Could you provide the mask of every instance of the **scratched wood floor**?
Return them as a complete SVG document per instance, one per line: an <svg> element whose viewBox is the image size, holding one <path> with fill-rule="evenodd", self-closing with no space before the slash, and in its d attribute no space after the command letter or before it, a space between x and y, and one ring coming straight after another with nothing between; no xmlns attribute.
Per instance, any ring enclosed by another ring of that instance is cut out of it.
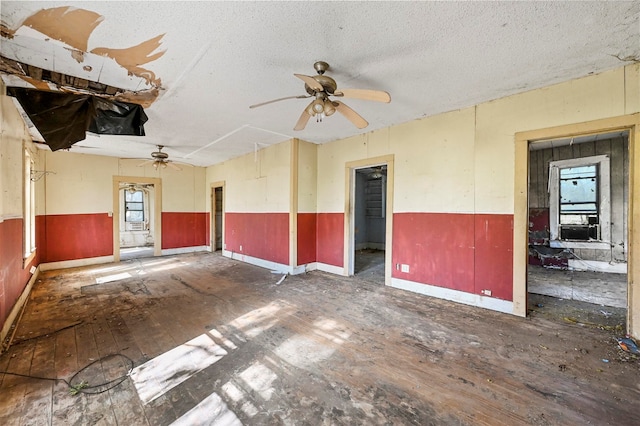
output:
<svg viewBox="0 0 640 426"><path fill-rule="evenodd" d="M288 277L278 284L282 276L208 252L46 272L39 277L18 326L11 346L0 357L0 370L35 376L68 379L88 365L84 378L90 385L102 383L129 370L121 354L131 359L140 374L126 377L122 383L101 393L72 395L64 383L0 374L0 425L163 425L200 424L347 425L369 424L463 425L578 425L635 424L640 406L639 361L619 349L614 339L625 312L613 310L597 324L598 306L573 306L569 314L560 302L532 297L531 315L524 319L387 288L365 277L346 278L318 272ZM197 367L189 364L194 352L205 353ZM156 393L152 399L144 395L144 386ZM581 312L591 309L587 322Z"/></svg>

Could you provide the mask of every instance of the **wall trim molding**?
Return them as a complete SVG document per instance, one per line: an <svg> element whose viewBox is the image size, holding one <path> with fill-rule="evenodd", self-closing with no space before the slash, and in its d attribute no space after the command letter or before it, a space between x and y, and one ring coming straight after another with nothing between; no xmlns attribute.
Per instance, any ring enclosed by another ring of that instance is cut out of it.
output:
<svg viewBox="0 0 640 426"><path fill-rule="evenodd" d="M247 263L267 269L269 269L274 272L285 274L297 275L306 272L305 264L303 265L292 267L291 266L246 255L240 253L223 250L223 256L236 260Z"/></svg>
<svg viewBox="0 0 640 426"><path fill-rule="evenodd" d="M163 256L183 254L204 251L211 252L211 247L206 245L201 246L197 246L163 249L161 251L161 255Z"/></svg>
<svg viewBox="0 0 640 426"><path fill-rule="evenodd" d="M115 262L113 254L108 256L96 257L53 262L43 263L40 264L39 267L41 271L46 271L67 268L86 266L107 263Z"/></svg>
<svg viewBox="0 0 640 426"><path fill-rule="evenodd" d="M513 313L513 302L494 298L460 291L432 285L419 283L392 277L390 287L396 288L451 301L477 307L510 314Z"/></svg>
<svg viewBox="0 0 640 426"><path fill-rule="evenodd" d="M347 274L344 267L343 267L327 264L319 262L316 262L317 267L316 268L317 270L343 276L348 276L348 272Z"/></svg>

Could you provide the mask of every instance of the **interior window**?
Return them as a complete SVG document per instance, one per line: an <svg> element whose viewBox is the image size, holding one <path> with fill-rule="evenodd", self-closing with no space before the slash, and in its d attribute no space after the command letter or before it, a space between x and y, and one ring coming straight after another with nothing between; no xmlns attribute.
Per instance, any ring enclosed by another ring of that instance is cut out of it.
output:
<svg viewBox="0 0 640 426"><path fill-rule="evenodd" d="M598 240L599 211L598 182L598 168L596 164L583 166L562 168L559 171L559 212L560 238L571 240Z"/></svg>
<svg viewBox="0 0 640 426"><path fill-rule="evenodd" d="M549 179L550 239L552 247L556 243L563 247L570 247L573 241L576 244L593 243L597 244L606 243L610 240L610 164L608 156L603 155L553 161L549 162Z"/></svg>
<svg viewBox="0 0 640 426"><path fill-rule="evenodd" d="M125 197L125 222L144 222L144 198L142 190L127 190L124 191Z"/></svg>

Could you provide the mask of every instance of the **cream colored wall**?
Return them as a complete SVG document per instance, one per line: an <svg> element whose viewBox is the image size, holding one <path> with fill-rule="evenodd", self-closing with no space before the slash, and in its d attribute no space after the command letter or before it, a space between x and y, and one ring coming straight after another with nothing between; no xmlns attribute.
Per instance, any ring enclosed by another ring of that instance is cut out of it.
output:
<svg viewBox="0 0 640 426"><path fill-rule="evenodd" d="M640 111L640 66L638 64L481 104L477 106L434 116L318 146L318 166L319 171L317 208L319 212L344 212L344 165L348 162L388 154L395 154L394 212L514 213L514 137L516 132L627 114Z"/></svg>
<svg viewBox="0 0 640 426"><path fill-rule="evenodd" d="M162 182L162 212L182 212L205 211L206 203L203 197L205 181L205 169L201 167L182 166L180 171L169 168L155 170L151 165L138 167L140 160L122 159L115 157L98 156L62 151L51 152L45 151L43 164L47 170L53 172L43 178L46 188L46 198L42 204L37 206L37 214L64 214L105 213L113 211L112 189L113 185L113 176L123 176L160 178Z"/></svg>
<svg viewBox="0 0 640 426"><path fill-rule="evenodd" d="M209 185L214 182L225 182L225 212L260 213L264 212L279 213L290 211L291 140L279 144L267 147L255 153L248 154L207 168L206 175L206 185L202 192L208 201L210 194ZM210 211L209 205L206 211Z"/></svg>
<svg viewBox="0 0 640 426"><path fill-rule="evenodd" d="M318 145L303 141L299 141L298 160L298 213L315 213L317 210L317 180L318 176L317 163L317 155Z"/></svg>
<svg viewBox="0 0 640 426"><path fill-rule="evenodd" d="M23 175L24 147L29 148L33 159L37 161L38 153L33 147L28 131L20 115L11 98L4 95L5 89L0 80L0 118L1 122L0 141L0 220L16 218L22 218L23 212Z"/></svg>
<svg viewBox="0 0 640 426"><path fill-rule="evenodd" d="M399 212L419 211L438 212L474 212L473 190L474 186L474 148L473 144L475 109L469 108L415 121L324 145L318 146L318 169L323 177L318 180L318 212L343 212L345 199L344 170L345 163L395 153L395 174L394 211Z"/></svg>
<svg viewBox="0 0 640 426"><path fill-rule="evenodd" d="M514 151L514 134L518 132L587 121L621 115L634 111L626 111L625 68L618 69L482 104L477 107L477 112L475 144L476 156L475 195L477 212L513 213Z"/></svg>

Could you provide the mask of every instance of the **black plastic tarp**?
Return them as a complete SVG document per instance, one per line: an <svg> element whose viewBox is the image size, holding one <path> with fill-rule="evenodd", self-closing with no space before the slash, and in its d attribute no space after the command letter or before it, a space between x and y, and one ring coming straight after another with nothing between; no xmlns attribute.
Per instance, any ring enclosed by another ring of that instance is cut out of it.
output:
<svg viewBox="0 0 640 426"><path fill-rule="evenodd" d="M52 151L69 148L75 143L85 139L87 131L99 134L124 135L145 136L144 124L148 119L142 107L136 104L109 100L95 96L56 92L14 87L9 87L6 92L17 99Z"/></svg>

